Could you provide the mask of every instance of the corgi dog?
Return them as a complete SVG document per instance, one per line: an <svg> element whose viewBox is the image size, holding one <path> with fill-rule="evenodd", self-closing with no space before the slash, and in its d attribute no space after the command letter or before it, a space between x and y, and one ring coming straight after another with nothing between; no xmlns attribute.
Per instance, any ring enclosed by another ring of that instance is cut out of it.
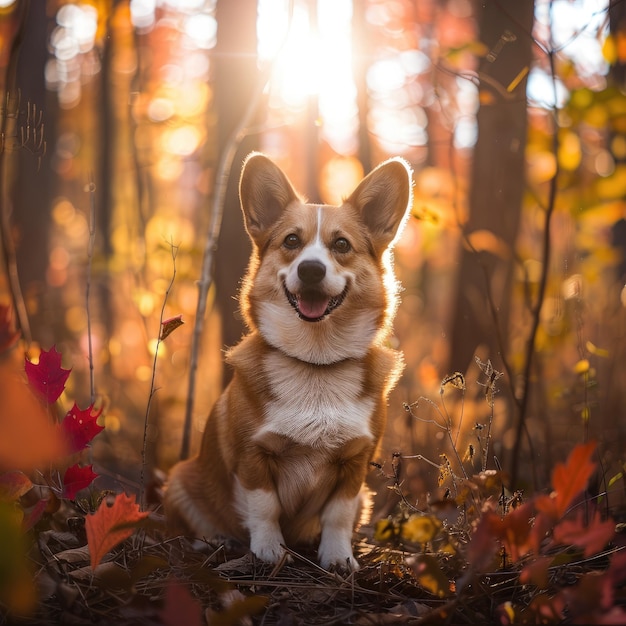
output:
<svg viewBox="0 0 626 626"><path fill-rule="evenodd" d="M250 332L226 356L234 375L208 417L199 454L172 467L165 493L165 512L171 527L203 537L228 536L247 543L255 557L274 564L286 556L284 547L319 541L318 559L322 568L359 568L352 550L352 536L361 508L361 493L369 466L385 428L387 397L403 370L402 354L385 346L398 302L398 284L393 274L391 250L410 211L412 194L411 171L402 159L387 160L365 177L341 207L303 203L283 171L263 154L253 153L244 162L239 188L245 226L254 248L240 294L240 307Z"/></svg>

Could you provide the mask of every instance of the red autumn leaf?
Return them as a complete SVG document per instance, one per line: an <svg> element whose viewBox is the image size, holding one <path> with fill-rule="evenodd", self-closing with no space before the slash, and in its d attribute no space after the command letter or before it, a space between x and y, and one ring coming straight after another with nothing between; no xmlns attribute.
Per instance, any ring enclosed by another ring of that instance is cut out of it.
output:
<svg viewBox="0 0 626 626"><path fill-rule="evenodd" d="M0 305L0 352L3 352L10 348L19 339L20 333L15 328L13 320L13 311L11 307L6 305Z"/></svg>
<svg viewBox="0 0 626 626"><path fill-rule="evenodd" d="M61 353L57 352L54 345L49 351L41 350L38 364L34 364L28 360L25 361L25 369L29 382L49 404L54 403L60 396L63 391L71 369L63 369L61 366Z"/></svg>
<svg viewBox="0 0 626 626"><path fill-rule="evenodd" d="M104 500L95 513L87 516L85 520L88 545L91 557L91 565L94 569L100 562L105 554L118 544L130 536L133 532L133 528L115 528L121 525L134 524L148 516L148 512L141 512L134 495L129 496L123 493L117 495L111 507Z"/></svg>
<svg viewBox="0 0 626 626"><path fill-rule="evenodd" d="M184 324L181 314L163 321L162 324L160 339L162 341L170 335L175 329Z"/></svg>
<svg viewBox="0 0 626 626"><path fill-rule="evenodd" d="M589 479L597 465L590 460L596 448L596 443L592 441L575 447L570 454L566 462L557 464L552 473L552 486L555 493L551 496L541 496L537 498L536 503L537 509L549 515L553 520L560 519L567 511L573 502L575 497L585 489Z"/></svg>
<svg viewBox="0 0 626 626"><path fill-rule="evenodd" d="M10 471L0 474L0 501L11 502L17 500L31 489L33 485L30 479L23 473L19 471Z"/></svg>
<svg viewBox="0 0 626 626"><path fill-rule="evenodd" d="M528 502L511 511L503 517L493 511L488 511L483 514L470 542L468 555L470 562L476 569L481 570L490 563L498 547L498 542L504 546L507 554L512 561L516 562L531 550L531 542L532 520L534 513L532 502Z"/></svg>
<svg viewBox="0 0 626 626"><path fill-rule="evenodd" d="M520 583L525 584L530 584L540 589L547 589L549 582L549 567L553 560L553 557L543 556L538 556L528 563L521 572L519 578Z"/></svg>
<svg viewBox="0 0 626 626"><path fill-rule="evenodd" d="M498 545L494 538L493 527L499 523L500 519L493 511L486 511L482 516L471 538L468 548L468 560L473 569L478 571L482 571L489 566L498 549Z"/></svg>
<svg viewBox="0 0 626 626"><path fill-rule="evenodd" d="M586 526L583 521L583 513L581 510L579 514L574 520L563 520L555 527L553 535L555 541L562 545L573 545L584 549L584 556L589 557L600 552L615 535L615 522L611 520L602 521L598 510L590 523Z"/></svg>
<svg viewBox="0 0 626 626"><path fill-rule="evenodd" d="M199 626L203 623L201 618L202 608L199 602L193 596L186 587L176 582L170 582L166 589L164 606L161 615L161 619L165 626L177 626L181 624L188 626Z"/></svg>
<svg viewBox="0 0 626 626"><path fill-rule="evenodd" d="M96 420L102 413L102 409L94 413L92 404L84 410L79 409L75 402L72 408L65 417L61 425L61 428L70 448L70 452L76 452L84 449L91 440L105 428L97 424Z"/></svg>
<svg viewBox="0 0 626 626"><path fill-rule="evenodd" d="M611 557L611 562L608 571L615 586L622 584L626 581L626 551L615 552Z"/></svg>
<svg viewBox="0 0 626 626"><path fill-rule="evenodd" d="M76 465L69 467L66 471L63 478L63 486L64 484L63 496L71 500L75 499L77 492L89 486L98 475L93 470L93 466L91 465L80 467L77 463Z"/></svg>

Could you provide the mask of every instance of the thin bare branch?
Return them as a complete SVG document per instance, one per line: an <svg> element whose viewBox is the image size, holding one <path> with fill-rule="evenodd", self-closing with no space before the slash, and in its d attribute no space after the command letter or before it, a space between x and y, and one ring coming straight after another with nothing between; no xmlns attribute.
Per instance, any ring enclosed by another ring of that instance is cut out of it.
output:
<svg viewBox="0 0 626 626"><path fill-rule="evenodd" d="M89 181L86 189L89 194L90 205L89 226L88 260L85 301L87 320L88 350L88 357L90 376L90 398L92 405L95 401L95 391L94 368L92 339L90 305L90 298L93 256L95 243L95 227L96 215L95 192L96 189L92 174L90 174Z"/></svg>
<svg viewBox="0 0 626 626"><path fill-rule="evenodd" d="M147 437L150 413L153 398L157 390L155 383L159 350L162 339L162 331L165 309L169 295L174 284L177 272L176 267L176 259L178 248L170 240L169 244L171 249L172 263L173 266L171 280L164 295L159 320L159 330L155 347L150 389L144 420L144 426L142 450L142 460L140 478L140 506L143 511L146 506L145 495L145 477L147 446Z"/></svg>
<svg viewBox="0 0 626 626"><path fill-rule="evenodd" d="M552 217L555 209L560 169L558 155L559 148L558 127L558 98L555 63L555 54L553 50L548 52L551 74L554 101L553 110L553 120L552 151L555 157L555 173L550 181L548 201L545 213L542 247L542 268L536 301L532 314L531 328L526 347L523 374L523 387L518 406L517 428L512 457L511 472L511 487L515 488L518 476L519 457L521 450L521 437L526 427L526 421L529 403L531 374L533 368L537 335L541 318L541 310L544 302L549 273L549 267L551 255L551 231Z"/></svg>

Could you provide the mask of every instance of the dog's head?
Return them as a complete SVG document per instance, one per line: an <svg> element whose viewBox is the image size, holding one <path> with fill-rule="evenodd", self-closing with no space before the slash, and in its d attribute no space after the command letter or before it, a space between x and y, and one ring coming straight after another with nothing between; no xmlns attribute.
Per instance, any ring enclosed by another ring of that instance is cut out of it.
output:
<svg viewBox="0 0 626 626"><path fill-rule="evenodd" d="M257 328L268 343L293 357L312 363L325 364L364 356L372 344L381 341L387 336L397 302L397 285L392 272L390 252L408 212L411 196L411 172L403 160L393 159L382 164L364 178L347 200L340 206L305 204L280 168L262 154L254 153L245 160L240 182L240 195L246 229L253 243L253 254L243 286L240 301L243 314L251 328Z"/></svg>

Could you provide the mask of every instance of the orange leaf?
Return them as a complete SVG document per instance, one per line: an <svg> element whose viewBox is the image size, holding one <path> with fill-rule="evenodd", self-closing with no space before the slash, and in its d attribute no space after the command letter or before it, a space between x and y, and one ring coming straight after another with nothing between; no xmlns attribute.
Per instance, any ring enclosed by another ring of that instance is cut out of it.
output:
<svg viewBox="0 0 626 626"><path fill-rule="evenodd" d="M11 471L0 474L0 500L7 502L16 501L31 489L33 485L29 478L24 473L17 471Z"/></svg>
<svg viewBox="0 0 626 626"><path fill-rule="evenodd" d="M553 498L541 497L537 499L537 508L548 514L554 519L559 519L565 514L577 495L583 491L596 466L591 460L597 444L593 441L575 447L570 454L566 462L557 464L552 473L552 485L555 492Z"/></svg>
<svg viewBox="0 0 626 626"><path fill-rule="evenodd" d="M532 502L527 502L502 517L493 511L486 511L482 516L469 544L468 557L469 561L475 569L480 570L487 566L495 554L500 543L505 547L507 555L515 563L532 550L532 543L531 538L533 510Z"/></svg>
<svg viewBox="0 0 626 626"><path fill-rule="evenodd" d="M134 530L132 527L116 528L121 525L134 524L148 516L148 512L141 512L136 502L135 495L129 496L123 493L117 495L112 505L108 506L104 500L101 504L96 513L87 516L85 521L88 545L91 557L91 567L95 568L100 562L105 554L132 534Z"/></svg>
<svg viewBox="0 0 626 626"><path fill-rule="evenodd" d="M42 404L26 383L25 379L18 372L19 365L10 358L3 358L0 362L0 402L1 406L0 417L0 471L19 470L29 471L35 468L59 461L65 453L64 444L56 426Z"/></svg>

